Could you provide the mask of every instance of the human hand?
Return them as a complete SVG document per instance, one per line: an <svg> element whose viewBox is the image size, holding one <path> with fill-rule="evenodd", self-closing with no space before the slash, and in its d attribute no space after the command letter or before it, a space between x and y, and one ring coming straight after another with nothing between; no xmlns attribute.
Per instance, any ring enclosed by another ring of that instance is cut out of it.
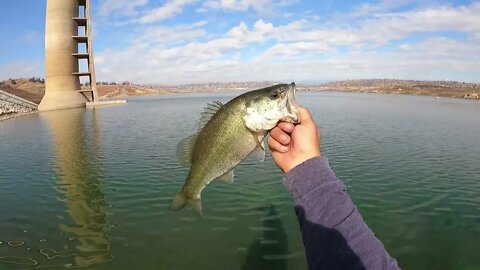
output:
<svg viewBox="0 0 480 270"><path fill-rule="evenodd" d="M302 107L297 107L297 113L299 124L295 125L285 122L280 122L270 131L270 135L268 139L268 143L269 147L272 152L272 156L278 167L286 173L287 173L296 166L309 159L320 155L320 132L307 109Z"/></svg>

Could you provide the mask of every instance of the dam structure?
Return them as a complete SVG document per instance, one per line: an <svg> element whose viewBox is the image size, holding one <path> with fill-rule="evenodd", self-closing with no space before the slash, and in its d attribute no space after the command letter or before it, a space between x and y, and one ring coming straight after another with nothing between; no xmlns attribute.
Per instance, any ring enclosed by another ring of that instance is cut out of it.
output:
<svg viewBox="0 0 480 270"><path fill-rule="evenodd" d="M97 89L93 56L93 52L90 17L90 0L47 0L46 15L45 42L45 76L46 80L45 91L45 95L39 105L38 110L44 111L110 104L121 103L125 103L125 100L109 101L99 101ZM81 77L85 83L87 87L81 88Z"/></svg>

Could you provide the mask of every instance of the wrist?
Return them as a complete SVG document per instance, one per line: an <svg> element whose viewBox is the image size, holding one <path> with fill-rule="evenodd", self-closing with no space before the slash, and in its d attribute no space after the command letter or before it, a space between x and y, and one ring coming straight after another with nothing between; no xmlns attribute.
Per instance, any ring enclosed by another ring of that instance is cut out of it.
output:
<svg viewBox="0 0 480 270"><path fill-rule="evenodd" d="M320 152L314 152L304 155L303 155L295 160L295 161L291 163L283 170L285 174L286 174L293 169L306 161L313 158L317 157L321 157L321 156Z"/></svg>
<svg viewBox="0 0 480 270"><path fill-rule="evenodd" d="M324 157L313 157L313 158L306 160L285 174L283 181L284 184L290 192L296 198L301 198L310 191L313 187L329 182L334 178L328 176L334 175L333 171L329 168L328 159Z"/></svg>

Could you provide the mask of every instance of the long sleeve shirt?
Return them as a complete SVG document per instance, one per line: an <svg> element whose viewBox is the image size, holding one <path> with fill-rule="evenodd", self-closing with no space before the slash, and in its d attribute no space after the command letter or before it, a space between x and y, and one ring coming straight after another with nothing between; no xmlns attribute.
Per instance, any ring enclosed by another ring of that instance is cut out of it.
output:
<svg viewBox="0 0 480 270"><path fill-rule="evenodd" d="M292 195L295 203L295 209L302 234L309 269L399 269L396 260L389 255L383 245L366 224L346 191L346 187L343 182L339 180L329 166L327 158L321 157L315 157L304 162L287 173L283 179L283 183Z"/></svg>

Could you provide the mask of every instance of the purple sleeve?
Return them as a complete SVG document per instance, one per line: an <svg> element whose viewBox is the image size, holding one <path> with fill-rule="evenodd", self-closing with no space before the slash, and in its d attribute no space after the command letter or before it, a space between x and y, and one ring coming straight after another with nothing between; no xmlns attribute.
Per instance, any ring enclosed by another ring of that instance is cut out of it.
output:
<svg viewBox="0 0 480 270"><path fill-rule="evenodd" d="M396 260L391 257L380 242L366 224L346 191L346 186L335 175L329 166L327 158L315 157L304 162L288 172L283 180L284 184L292 195L295 202L295 208L303 238L309 269L399 269Z"/></svg>

